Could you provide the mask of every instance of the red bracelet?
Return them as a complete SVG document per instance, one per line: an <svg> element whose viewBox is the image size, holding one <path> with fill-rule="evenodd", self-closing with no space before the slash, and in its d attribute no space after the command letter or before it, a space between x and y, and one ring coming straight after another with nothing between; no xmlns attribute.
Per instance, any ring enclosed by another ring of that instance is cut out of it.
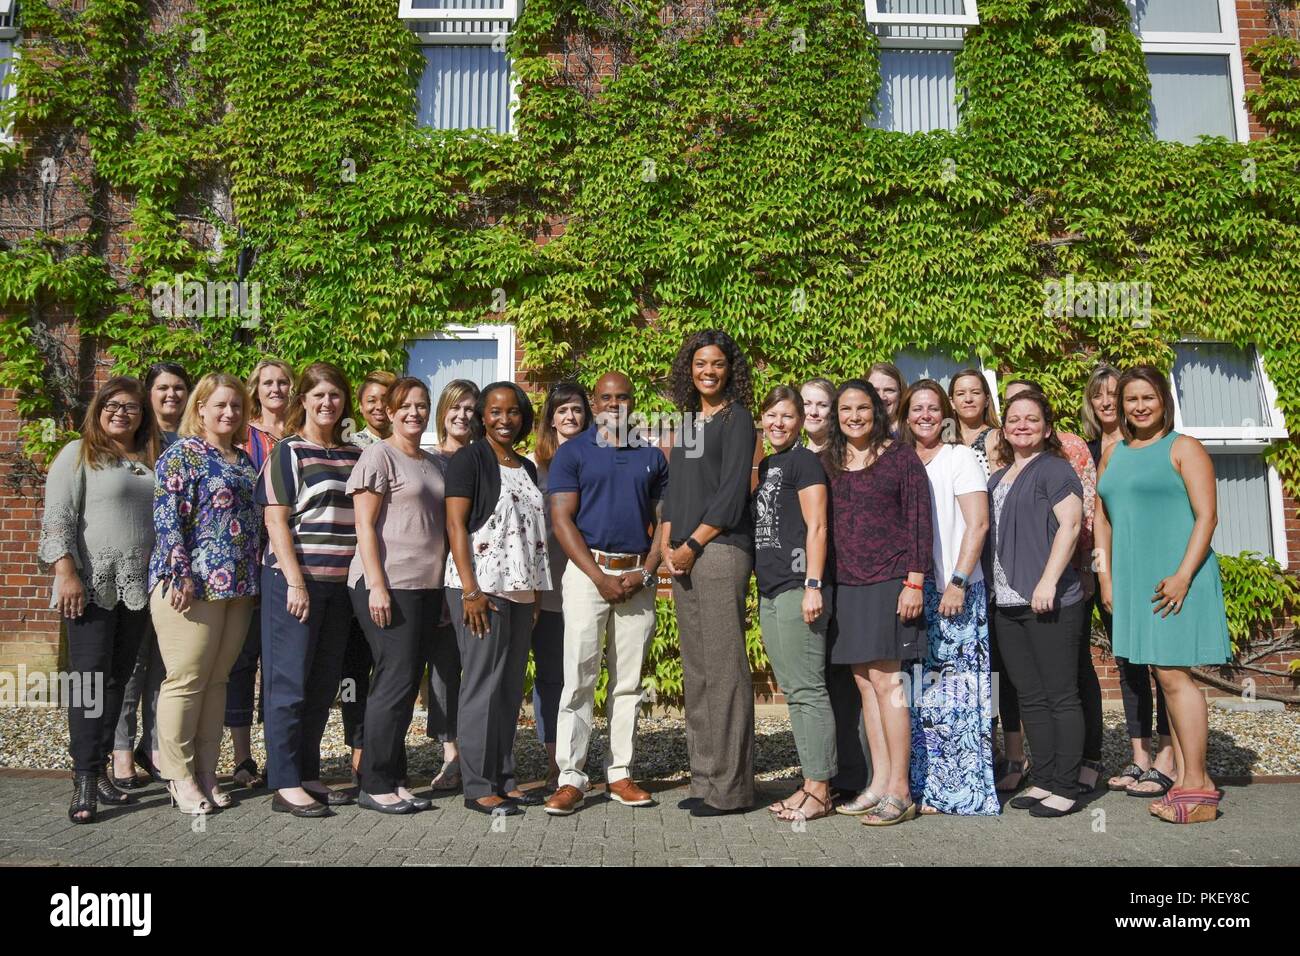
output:
<svg viewBox="0 0 1300 956"><path fill-rule="evenodd" d="M909 582L911 581L903 580L904 587L917 590L923 590L923 585L920 585Z"/></svg>

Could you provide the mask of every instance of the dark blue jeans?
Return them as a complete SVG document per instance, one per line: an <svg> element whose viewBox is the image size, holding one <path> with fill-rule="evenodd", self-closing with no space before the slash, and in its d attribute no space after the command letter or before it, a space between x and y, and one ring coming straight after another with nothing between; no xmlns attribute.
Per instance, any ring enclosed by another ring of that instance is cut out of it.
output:
<svg viewBox="0 0 1300 956"><path fill-rule="evenodd" d="M227 728L248 728L252 726L254 714L254 704L258 665L262 653L260 598L255 604L246 639L240 654L230 674L227 690L224 723ZM260 707L263 715L265 707L265 690Z"/></svg>
<svg viewBox="0 0 1300 956"><path fill-rule="evenodd" d="M285 609L288 589L284 575L276 568L263 568L261 614L268 786L272 789L288 789L320 778L320 746L331 706L338 691L352 611L347 584L306 580L310 610L306 622L300 622Z"/></svg>
<svg viewBox="0 0 1300 956"><path fill-rule="evenodd" d="M556 728L559 706L563 688L564 640L564 618L561 612L541 611L532 632L532 650L535 666L533 689L533 706L538 740L545 745L556 743Z"/></svg>

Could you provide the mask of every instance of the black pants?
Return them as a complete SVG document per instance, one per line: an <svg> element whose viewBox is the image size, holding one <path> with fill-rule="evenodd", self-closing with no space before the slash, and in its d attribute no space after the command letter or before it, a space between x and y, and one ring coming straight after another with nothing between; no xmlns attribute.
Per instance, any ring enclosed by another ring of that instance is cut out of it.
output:
<svg viewBox="0 0 1300 956"><path fill-rule="evenodd" d="M1155 718L1155 732L1160 736L1168 736L1170 732L1167 710L1164 696L1157 682L1153 699L1151 669L1145 664L1134 664L1123 658L1115 658L1125 714L1127 737L1150 741L1153 729L1152 721L1154 708ZM1100 615L1107 635L1113 639L1113 616L1101 608Z"/></svg>
<svg viewBox="0 0 1300 956"><path fill-rule="evenodd" d="M1001 722L1003 734L1022 732L1019 698L1016 689L1009 676L1004 662L996 624L996 613L989 613L990 631L990 670L996 677L997 707L998 711L997 720Z"/></svg>
<svg viewBox="0 0 1300 956"><path fill-rule="evenodd" d="M363 746L365 735L365 716L374 663L365 625L372 625L367 605L363 602L361 609L352 618L343 660L341 701L340 705L345 745L354 749ZM358 587L364 587L364 579L358 582ZM357 607L354 595L352 606Z"/></svg>
<svg viewBox="0 0 1300 956"><path fill-rule="evenodd" d="M857 792L867 789L871 778L871 768L862 717L861 696L849 665L831 664L828 659L826 675L836 734L837 773L830 779L830 786Z"/></svg>
<svg viewBox="0 0 1300 956"><path fill-rule="evenodd" d="M461 661L456 629L450 623L435 627L430 643L428 656L427 737L444 742L457 741L459 699L461 679Z"/></svg>
<svg viewBox="0 0 1300 956"><path fill-rule="evenodd" d="M227 728L251 728L254 716L254 702L259 663L262 653L260 597L254 604L253 615L243 647L230 673L227 689L224 722ZM264 695L258 699L258 716L264 720Z"/></svg>
<svg viewBox="0 0 1300 956"><path fill-rule="evenodd" d="M369 593L363 579L351 591L352 606L365 637L373 663L364 713L364 736L356 740L363 748L360 779L362 791L373 794L391 794L407 775L406 735L409 728L428 650L428 640L441 612L443 596L441 589L390 590L391 620L388 628L379 628L370 617L368 602Z"/></svg>
<svg viewBox="0 0 1300 956"><path fill-rule="evenodd" d="M120 602L111 609L105 609L88 602L81 616L67 622L69 685L68 709L70 748L75 773L102 772L108 754L112 751L116 726L121 709L124 688L135 666L141 642L150 624L150 614L147 607L132 611Z"/></svg>
<svg viewBox="0 0 1300 956"><path fill-rule="evenodd" d="M1078 691L1079 642L1083 633L1080 620L1088 606L1083 601L1046 614L1036 614L1027 606L995 609L1004 665L1018 690L1025 729L1033 755L1033 776L1037 785L1069 800L1078 796L1078 775L1084 740L1084 717Z"/></svg>

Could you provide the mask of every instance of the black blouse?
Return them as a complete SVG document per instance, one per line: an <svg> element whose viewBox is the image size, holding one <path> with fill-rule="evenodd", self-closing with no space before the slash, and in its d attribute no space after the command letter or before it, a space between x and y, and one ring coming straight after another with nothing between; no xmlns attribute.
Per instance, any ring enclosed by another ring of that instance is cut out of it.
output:
<svg viewBox="0 0 1300 956"><path fill-rule="evenodd" d="M672 546L680 546L702 523L722 530L714 540L749 550L752 546L752 516L750 502L750 482L756 443L756 432L752 416L746 408L732 404L701 425L698 415L691 420L693 428L685 437L690 439L690 449L683 440L675 441L669 459L669 482L664 504L664 520L671 523Z"/></svg>

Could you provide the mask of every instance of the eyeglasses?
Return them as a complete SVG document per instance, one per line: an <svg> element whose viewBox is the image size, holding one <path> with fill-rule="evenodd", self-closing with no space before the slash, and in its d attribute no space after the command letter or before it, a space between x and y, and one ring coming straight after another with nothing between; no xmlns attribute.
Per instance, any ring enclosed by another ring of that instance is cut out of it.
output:
<svg viewBox="0 0 1300 956"><path fill-rule="evenodd" d="M120 412L130 416L138 415L142 410L142 406L137 403L122 403L114 401L108 401L102 407L102 411L106 412L111 416L118 414Z"/></svg>

